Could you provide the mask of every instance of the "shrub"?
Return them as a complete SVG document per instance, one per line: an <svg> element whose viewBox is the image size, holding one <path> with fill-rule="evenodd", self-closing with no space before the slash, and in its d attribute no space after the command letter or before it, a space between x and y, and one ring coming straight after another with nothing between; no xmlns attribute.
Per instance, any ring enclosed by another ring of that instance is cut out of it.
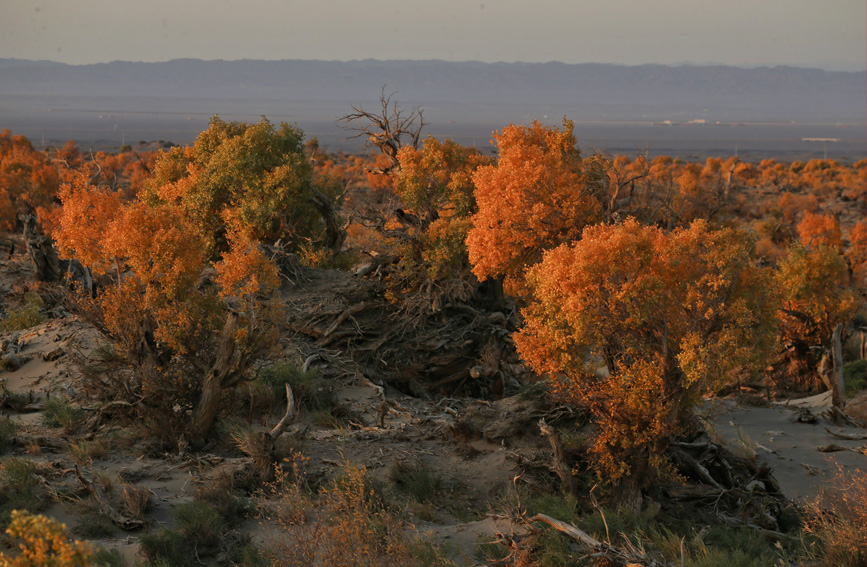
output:
<svg viewBox="0 0 867 567"><path fill-rule="evenodd" d="M867 540L864 536L864 528L867 524L867 474L863 471L855 471L844 473L841 469L821 493L822 501L814 502L807 507L805 532L815 537L821 549L821 558L823 566L855 567L867 564Z"/></svg>
<svg viewBox="0 0 867 567"><path fill-rule="evenodd" d="M200 502L188 502L177 507L172 514L174 522L173 530L163 529L158 532L142 536L141 541L142 552L153 563L162 563L176 567L184 567L198 564L197 555L204 556L215 551L225 524L216 511L208 505Z"/></svg>
<svg viewBox="0 0 867 567"><path fill-rule="evenodd" d="M14 510L11 514L11 521L6 532L15 540L19 541L20 554L14 558L0 552L0 567L85 567L93 565L92 559L93 551L89 545L78 541L70 542L67 537L65 525L41 515L33 515L25 511Z"/></svg>
<svg viewBox="0 0 867 567"><path fill-rule="evenodd" d="M6 452L11 446L13 437L18 429L18 425L8 417L4 416L0 418L0 455Z"/></svg>
<svg viewBox="0 0 867 567"><path fill-rule="evenodd" d="M389 478L396 486L400 490L419 503L428 503L433 501L437 495L443 488L443 480L423 463L417 462L397 461L389 471Z"/></svg>
<svg viewBox="0 0 867 567"><path fill-rule="evenodd" d="M42 312L45 306L44 302L38 294L34 292L27 292L24 297L24 304L7 312L6 317L0 321L0 332L7 332L27 329L38 325L46 320L46 316Z"/></svg>

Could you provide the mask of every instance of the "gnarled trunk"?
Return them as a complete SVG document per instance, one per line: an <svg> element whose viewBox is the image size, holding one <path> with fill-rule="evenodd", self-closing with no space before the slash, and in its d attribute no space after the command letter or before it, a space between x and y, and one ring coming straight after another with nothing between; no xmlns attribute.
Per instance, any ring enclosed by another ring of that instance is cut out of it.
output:
<svg viewBox="0 0 867 567"><path fill-rule="evenodd" d="M231 311L227 317L219 343L215 362L204 378L200 397L193 412L189 441L194 444L198 444L204 441L213 424L219 409L222 391L226 388L236 384L244 366L235 360L238 349L234 334L237 324L238 315Z"/></svg>

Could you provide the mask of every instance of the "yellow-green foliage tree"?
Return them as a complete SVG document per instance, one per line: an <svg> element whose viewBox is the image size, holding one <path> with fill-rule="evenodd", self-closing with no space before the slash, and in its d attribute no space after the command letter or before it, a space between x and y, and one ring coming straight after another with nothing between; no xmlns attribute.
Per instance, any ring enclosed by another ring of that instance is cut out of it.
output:
<svg viewBox="0 0 867 567"><path fill-rule="evenodd" d="M432 299L437 303L454 299L466 299L475 288L477 282L470 272L470 267L464 242L471 225L470 215L476 210L472 174L478 167L491 161L475 150L464 147L451 140L441 141L429 136L420 150L407 146L400 149L397 155L400 166L394 189L408 211L399 210L396 224L401 224L401 230L396 232L390 246L400 259L403 288L435 287L445 291Z"/></svg>
<svg viewBox="0 0 867 567"><path fill-rule="evenodd" d="M14 557L0 552L0 567L89 567L94 564L92 560L93 552L89 544L78 541L69 541L64 525L42 515L34 515L24 511L14 510L11 514L11 521L6 531L11 538L19 543L19 554Z"/></svg>
<svg viewBox="0 0 867 567"><path fill-rule="evenodd" d="M753 264L754 238L735 229L711 230L703 220L669 233L628 218L623 224L586 227L580 240L554 248L528 272L529 304L523 311L526 326L514 337L520 354L537 372L548 375L557 396L591 410L599 427L591 459L601 476L621 486L626 504L634 503L639 490L670 470L663 454L670 438L682 432L692 419L692 410L707 386L723 384L737 374L755 372L774 345L776 301L771 275ZM593 372L601 363L607 371Z"/></svg>
<svg viewBox="0 0 867 567"><path fill-rule="evenodd" d="M154 176L146 182L140 198L150 205L174 205L202 236L224 251L228 244L227 233L238 233L249 239L274 243L278 239L297 246L312 239L316 242L325 240L327 227L317 203L317 198L323 199L325 205L335 206L340 196L330 184L327 189L332 193L318 196L313 184L313 168L305 153L302 130L283 123L277 128L264 118L259 123L226 122L215 116L210 122L209 128L201 133L192 147L176 147L161 156L154 165Z"/></svg>
<svg viewBox="0 0 867 567"><path fill-rule="evenodd" d="M519 290L523 284L525 268L540 261L543 251L579 238L583 227L602 220L603 212L600 197L604 190L600 172L581 156L573 132L574 124L564 118L562 131L554 127L549 128L535 122L529 127L510 125L493 136L500 155L496 164L479 167L473 176L478 211L472 217L473 225L468 234L466 242L474 273L479 279L504 277L513 289Z"/></svg>

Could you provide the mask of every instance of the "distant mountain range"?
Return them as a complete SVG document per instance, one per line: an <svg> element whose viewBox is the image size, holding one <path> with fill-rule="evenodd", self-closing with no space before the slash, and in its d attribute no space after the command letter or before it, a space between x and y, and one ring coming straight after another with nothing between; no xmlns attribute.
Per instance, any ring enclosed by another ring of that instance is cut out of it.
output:
<svg viewBox="0 0 867 567"><path fill-rule="evenodd" d="M76 97L229 100L295 101L349 110L348 104L374 104L383 86L405 106L450 107L449 118L465 120L464 115L483 114L485 120L500 120L492 115L499 107L518 108L588 120L655 120L670 117L707 118L713 120L862 122L867 120L867 72L848 73L789 67L740 68L725 66L669 66L657 65L623 66L603 64L449 62L441 61L390 61L364 60L347 62L287 60L281 61L209 61L182 59L156 63L122 62L76 66L46 61L0 59L0 107L8 97Z"/></svg>

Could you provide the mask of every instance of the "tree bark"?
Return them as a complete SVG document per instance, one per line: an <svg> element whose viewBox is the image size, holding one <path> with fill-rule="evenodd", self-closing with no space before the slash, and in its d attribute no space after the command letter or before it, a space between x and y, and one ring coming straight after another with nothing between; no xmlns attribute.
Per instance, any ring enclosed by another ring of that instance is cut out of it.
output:
<svg viewBox="0 0 867 567"><path fill-rule="evenodd" d="M313 196L310 201L322 216L326 226L326 246L335 253L339 251L346 237L346 231L341 225L336 211L330 199L324 194L313 187Z"/></svg>
<svg viewBox="0 0 867 567"><path fill-rule="evenodd" d="M63 271L51 239L43 233L41 226L34 215L27 215L23 218L24 224L24 236L28 252L36 268L37 278L41 281L51 282L60 281L63 276Z"/></svg>
<svg viewBox="0 0 867 567"><path fill-rule="evenodd" d="M216 359L203 381L201 394L193 413L189 441L194 444L201 443L206 437L211 428L218 412L222 391L234 379L233 365L238 347L234 335L238 317L236 313L230 312L227 317L219 343Z"/></svg>
<svg viewBox="0 0 867 567"><path fill-rule="evenodd" d="M831 385L832 393L832 406L840 408L845 401L845 387L842 369L843 365L842 344L842 336L843 324L838 324L834 329L832 336L832 345L831 349L832 367Z"/></svg>

